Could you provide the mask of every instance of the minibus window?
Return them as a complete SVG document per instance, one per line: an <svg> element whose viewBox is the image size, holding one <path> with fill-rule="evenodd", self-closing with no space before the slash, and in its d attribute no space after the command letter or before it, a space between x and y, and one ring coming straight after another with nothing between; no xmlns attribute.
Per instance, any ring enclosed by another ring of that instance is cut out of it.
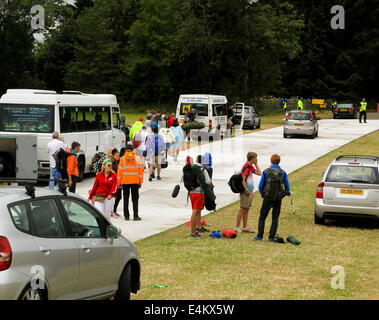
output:
<svg viewBox="0 0 379 320"><path fill-rule="evenodd" d="M194 103L182 103L180 109L180 114L182 115L184 115L188 112L193 109L195 109L197 115L199 116L203 116L207 117L208 115L208 104Z"/></svg>
<svg viewBox="0 0 379 320"><path fill-rule="evenodd" d="M227 105L225 104L214 104L213 107L213 116L226 116L227 114Z"/></svg>
<svg viewBox="0 0 379 320"><path fill-rule="evenodd" d="M52 133L54 130L54 106L27 105L17 105L4 104L0 106L0 131L11 132L24 132L47 133Z"/></svg>
<svg viewBox="0 0 379 320"><path fill-rule="evenodd" d="M118 129L120 129L120 118L119 109L117 108L112 108L113 128Z"/></svg>

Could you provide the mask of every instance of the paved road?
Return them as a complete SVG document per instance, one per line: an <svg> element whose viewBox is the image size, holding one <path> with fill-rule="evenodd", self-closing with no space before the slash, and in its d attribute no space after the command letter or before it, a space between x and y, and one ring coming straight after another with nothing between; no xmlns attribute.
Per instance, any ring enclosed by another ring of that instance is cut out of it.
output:
<svg viewBox="0 0 379 320"><path fill-rule="evenodd" d="M171 195L173 188L181 180L181 171L187 154L194 157L207 151L212 153L214 164L214 180L217 208L221 208L239 199L237 194L232 193L226 182L233 173L241 168L245 161L246 153L252 151L258 153L259 164L263 170L270 165L270 156L274 153L278 153L282 158L281 166L289 173L313 161L323 155L343 145L364 135L379 129L379 120L372 120L365 124L359 124L357 120L324 120L320 121L319 137L313 140L306 138L297 138L283 139L282 127L275 128L233 138L193 148L181 153L177 163L170 159L168 168L162 171L162 181L148 181L148 174L145 173L144 183L140 193L140 215L143 221L126 221L122 218L112 218L112 222L121 228L124 236L133 241L138 240L174 227L188 221L191 213L191 206L189 202L186 207L187 199L186 191L183 185L177 198L173 199ZM88 178L79 184L77 188L79 194L86 198L95 178ZM118 212L123 213L123 205L121 200ZM256 188L260 180L256 176L254 183ZM362 155L366 152L362 150Z"/></svg>

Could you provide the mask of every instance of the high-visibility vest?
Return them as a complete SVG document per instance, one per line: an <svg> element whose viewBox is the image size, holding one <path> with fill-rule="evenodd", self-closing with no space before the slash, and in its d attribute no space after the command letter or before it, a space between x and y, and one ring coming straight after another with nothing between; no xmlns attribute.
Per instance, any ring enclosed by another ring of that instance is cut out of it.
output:
<svg viewBox="0 0 379 320"><path fill-rule="evenodd" d="M365 111L366 111L367 106L367 102L361 102L360 111L360 112Z"/></svg>
<svg viewBox="0 0 379 320"><path fill-rule="evenodd" d="M298 109L303 110L303 104L302 100L299 100L298 103Z"/></svg>
<svg viewBox="0 0 379 320"><path fill-rule="evenodd" d="M283 104L283 109L286 110L287 108L287 104L286 100Z"/></svg>
<svg viewBox="0 0 379 320"><path fill-rule="evenodd" d="M140 157L136 156L134 151L126 151L124 155L120 160L118 169L117 174L118 185L123 184L143 184L143 168L142 163Z"/></svg>
<svg viewBox="0 0 379 320"><path fill-rule="evenodd" d="M332 105L333 109L334 108L337 106L337 102L333 102Z"/></svg>

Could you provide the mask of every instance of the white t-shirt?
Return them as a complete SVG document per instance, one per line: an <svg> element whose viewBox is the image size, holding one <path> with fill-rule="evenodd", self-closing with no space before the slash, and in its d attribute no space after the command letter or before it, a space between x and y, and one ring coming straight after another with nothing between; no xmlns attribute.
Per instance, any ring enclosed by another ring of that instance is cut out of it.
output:
<svg viewBox="0 0 379 320"><path fill-rule="evenodd" d="M65 150L67 149L67 145L62 141L58 139L54 139L48 143L47 146L47 153L49 154L50 166L51 169L55 168L56 164L53 154L61 148Z"/></svg>
<svg viewBox="0 0 379 320"><path fill-rule="evenodd" d="M146 139L149 134L150 133L146 130L140 129L142 130L138 131L135 137L135 141L138 141L139 143L139 145L137 149L141 151L145 151L146 149Z"/></svg>

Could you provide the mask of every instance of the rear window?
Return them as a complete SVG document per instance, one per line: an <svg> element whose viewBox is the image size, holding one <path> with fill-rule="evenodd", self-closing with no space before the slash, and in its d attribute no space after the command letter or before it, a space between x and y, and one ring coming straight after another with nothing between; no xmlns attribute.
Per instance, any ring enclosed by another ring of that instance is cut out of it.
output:
<svg viewBox="0 0 379 320"><path fill-rule="evenodd" d="M290 113L289 120L310 120L310 113L308 112L306 113Z"/></svg>
<svg viewBox="0 0 379 320"><path fill-rule="evenodd" d="M195 109L196 112L195 113L199 116L208 116L208 104L196 103L181 103L180 110L180 115L184 115L190 111L190 110Z"/></svg>
<svg viewBox="0 0 379 320"><path fill-rule="evenodd" d="M53 133L54 106L25 105L13 105L7 104L5 105L0 105L0 131L11 132L25 132L48 133Z"/></svg>
<svg viewBox="0 0 379 320"><path fill-rule="evenodd" d="M339 165L331 166L325 181L328 182L335 182L356 183L379 184L378 170L374 167L350 166L343 165L343 166Z"/></svg>
<svg viewBox="0 0 379 320"><path fill-rule="evenodd" d="M225 104L214 104L213 107L213 116L226 116L227 114L227 105Z"/></svg>

